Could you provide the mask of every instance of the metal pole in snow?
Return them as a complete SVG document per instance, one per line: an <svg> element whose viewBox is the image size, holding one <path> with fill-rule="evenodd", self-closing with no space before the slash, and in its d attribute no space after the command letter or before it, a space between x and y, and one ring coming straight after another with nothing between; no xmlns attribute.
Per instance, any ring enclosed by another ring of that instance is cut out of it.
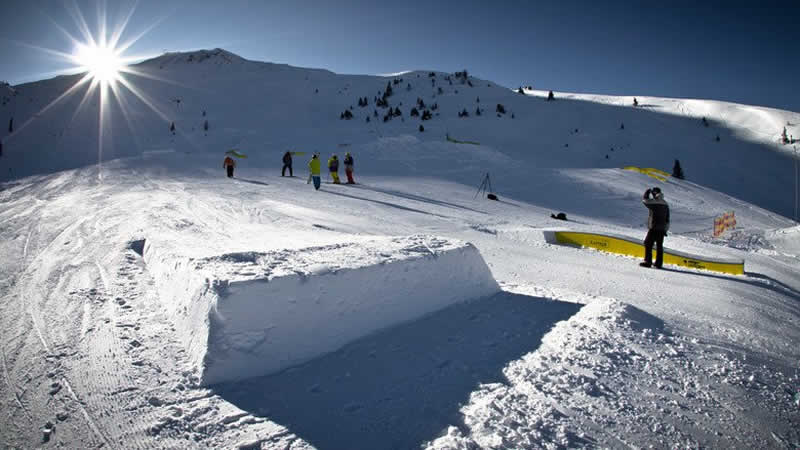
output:
<svg viewBox="0 0 800 450"><path fill-rule="evenodd" d="M798 221L798 156L796 146L793 145L795 155L794 159L795 175L795 197L794 214L794 218L797 223Z"/></svg>

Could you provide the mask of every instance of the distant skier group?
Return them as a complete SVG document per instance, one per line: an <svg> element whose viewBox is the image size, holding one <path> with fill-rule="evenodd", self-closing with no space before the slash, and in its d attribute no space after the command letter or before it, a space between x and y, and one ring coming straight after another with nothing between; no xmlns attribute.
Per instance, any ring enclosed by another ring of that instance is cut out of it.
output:
<svg viewBox="0 0 800 450"><path fill-rule="evenodd" d="M308 164L310 173L308 180L309 184L313 182L315 189L319 190L321 183L321 162L319 152L315 152ZM280 176L285 177L288 168L290 178L294 177L293 172L293 156L305 154L305 152L298 152L286 151L281 159L283 164ZM333 184L342 184L339 177L339 160L337 155L333 154L327 161L328 168ZM344 161L345 172L347 180L346 184L356 184L354 180L354 157L346 151ZM233 178L236 162L227 153L222 165L226 170L228 178Z"/></svg>
<svg viewBox="0 0 800 450"><path fill-rule="evenodd" d="M321 162L317 151L312 157L308 164L310 172L309 182L313 181L315 189L319 190L321 183ZM339 169L339 160L337 155L333 154L327 161L327 165L333 184L341 184L338 171ZM354 165L354 160L351 154L347 152L344 159L345 172L347 177L347 184L356 184L353 177Z"/></svg>

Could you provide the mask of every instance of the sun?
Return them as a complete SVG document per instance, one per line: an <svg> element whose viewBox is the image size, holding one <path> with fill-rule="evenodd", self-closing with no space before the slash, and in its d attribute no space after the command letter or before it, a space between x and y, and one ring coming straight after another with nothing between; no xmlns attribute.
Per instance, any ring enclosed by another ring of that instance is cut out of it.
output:
<svg viewBox="0 0 800 450"><path fill-rule="evenodd" d="M124 67L124 63L118 52L114 49L108 46L91 44L87 45L79 43L73 56L74 61L84 70L88 72L94 80L104 83L112 83L118 80L120 71Z"/></svg>

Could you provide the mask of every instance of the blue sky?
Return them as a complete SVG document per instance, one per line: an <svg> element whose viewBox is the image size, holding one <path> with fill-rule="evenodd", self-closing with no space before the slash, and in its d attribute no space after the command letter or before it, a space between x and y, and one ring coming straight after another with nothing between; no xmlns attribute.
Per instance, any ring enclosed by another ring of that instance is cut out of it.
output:
<svg viewBox="0 0 800 450"><path fill-rule="evenodd" d="M129 54L153 57L163 52L222 47L249 59L328 69L338 73L375 74L417 69L451 71L466 69L472 74L512 88L521 85L572 92L716 99L800 111L796 84L800 74L800 57L796 51L800 42L800 2L679 1L593 1L587 0L527 1L349 1L140 0L122 37L128 39L157 24L130 48ZM70 65L30 46L72 53L72 45L54 22L78 38L80 34L69 12L75 4L91 27L95 29L98 1L3 0L0 10L0 78L13 84L50 77ZM107 1L108 24L118 23L135 3L128 1Z"/></svg>

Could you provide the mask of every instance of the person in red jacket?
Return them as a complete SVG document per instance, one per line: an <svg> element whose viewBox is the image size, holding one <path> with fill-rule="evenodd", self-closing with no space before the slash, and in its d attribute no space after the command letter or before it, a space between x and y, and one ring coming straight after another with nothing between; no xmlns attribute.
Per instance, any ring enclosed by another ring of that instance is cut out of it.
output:
<svg viewBox="0 0 800 450"><path fill-rule="evenodd" d="M353 177L353 169L354 163L353 158L349 152L347 152L344 159L345 171L347 178L347 184L355 184Z"/></svg>
<svg viewBox="0 0 800 450"><path fill-rule="evenodd" d="M234 174L234 169L236 165L235 161L229 156L226 156L223 163L223 167L227 170L227 177L229 178L233 178Z"/></svg>

